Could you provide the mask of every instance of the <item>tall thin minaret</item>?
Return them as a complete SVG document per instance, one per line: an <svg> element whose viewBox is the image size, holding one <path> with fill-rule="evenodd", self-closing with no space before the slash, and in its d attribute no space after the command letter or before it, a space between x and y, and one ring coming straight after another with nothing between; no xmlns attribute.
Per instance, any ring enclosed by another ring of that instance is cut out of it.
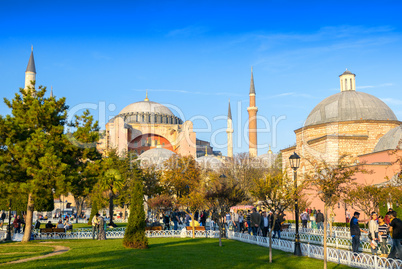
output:
<svg viewBox="0 0 402 269"><path fill-rule="evenodd" d="M25 76L25 85L24 89L27 90L29 86L35 87L31 83L36 81L36 71L34 59L33 50L33 45L31 48L31 53L28 64L26 69Z"/></svg>
<svg viewBox="0 0 402 269"><path fill-rule="evenodd" d="M251 76L250 89L249 96L250 104L247 110L249 114L249 156L252 157L256 157L257 155L257 113L258 109L256 106L254 81L253 76L253 68L251 68Z"/></svg>
<svg viewBox="0 0 402 269"><path fill-rule="evenodd" d="M232 116L231 112L230 99L229 100L228 112L227 125L227 131L226 129L227 135L227 155L229 158L233 158L233 132Z"/></svg>

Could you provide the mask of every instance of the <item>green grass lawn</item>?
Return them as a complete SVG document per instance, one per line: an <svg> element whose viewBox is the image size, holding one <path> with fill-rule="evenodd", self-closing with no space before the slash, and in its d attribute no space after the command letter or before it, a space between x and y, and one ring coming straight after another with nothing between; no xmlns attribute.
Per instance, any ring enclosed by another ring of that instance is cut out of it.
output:
<svg viewBox="0 0 402 269"><path fill-rule="evenodd" d="M69 246L71 250L63 254L40 260L20 264L8 265L7 268L64 268L164 268L242 268L270 268L279 269L290 268L307 269L323 268L323 261L304 257L296 257L289 253L273 250L273 264L268 264L268 248L261 247L232 240L223 240L224 247L218 247L218 239L195 239L155 238L149 240L150 245L149 249L141 250L125 249L122 245L122 240L118 239L102 241L92 240L77 240L55 241L54 245L60 245ZM328 268L344 269L350 267L330 263ZM14 243L1 245L6 252L14 248ZM32 242L26 245L38 245L38 242Z"/></svg>
<svg viewBox="0 0 402 269"><path fill-rule="evenodd" d="M7 262L21 259L26 258L31 258L29 257L44 255L52 252L53 248L52 247L42 246L33 246L30 244L13 243L10 243L6 244L0 244L0 264Z"/></svg>

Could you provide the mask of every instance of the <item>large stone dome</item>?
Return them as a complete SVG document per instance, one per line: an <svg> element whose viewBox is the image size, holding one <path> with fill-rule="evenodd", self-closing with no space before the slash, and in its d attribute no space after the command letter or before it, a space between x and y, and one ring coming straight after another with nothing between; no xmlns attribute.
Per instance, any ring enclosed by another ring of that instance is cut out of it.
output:
<svg viewBox="0 0 402 269"><path fill-rule="evenodd" d="M383 101L372 95L363 92L359 92L352 90L344 91L333 95L325 99L321 102L312 110L303 126L309 126L326 123L342 121L365 120L390 120L397 121L397 118L393 112Z"/></svg>
<svg viewBox="0 0 402 269"><path fill-rule="evenodd" d="M141 102L136 102L129 105L124 108L123 109L119 114L125 114L134 113L132 114L139 113L158 113L171 116L174 116L170 109L163 105L152 101L139 101Z"/></svg>
<svg viewBox="0 0 402 269"><path fill-rule="evenodd" d="M402 149L400 143L400 142L402 138L402 125L401 125L394 128L389 131L382 137L380 139L374 149L373 152L377 152L387 150L394 150L398 148L398 149Z"/></svg>

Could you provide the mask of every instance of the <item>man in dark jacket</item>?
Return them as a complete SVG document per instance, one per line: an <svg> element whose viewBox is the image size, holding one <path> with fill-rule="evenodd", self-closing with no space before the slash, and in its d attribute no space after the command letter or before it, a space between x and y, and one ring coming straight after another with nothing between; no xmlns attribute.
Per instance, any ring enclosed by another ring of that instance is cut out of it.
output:
<svg viewBox="0 0 402 269"><path fill-rule="evenodd" d="M398 212L394 211L390 214L390 225L389 229L392 235L392 246L389 256L388 254L388 258L392 258L395 259L397 255L399 259L402 260L402 221L398 218L397 217L397 213Z"/></svg>
<svg viewBox="0 0 402 269"><path fill-rule="evenodd" d="M350 231L352 239L352 251L356 253L358 253L360 244L360 241L361 231L368 233L360 229L358 222L359 221L358 219L360 215L360 213L356 211L350 222Z"/></svg>
<svg viewBox="0 0 402 269"><path fill-rule="evenodd" d="M323 229L324 216L323 213L322 214L320 210L319 209L316 215L316 219L317 229Z"/></svg>
<svg viewBox="0 0 402 269"><path fill-rule="evenodd" d="M258 229L261 222L261 215L258 213L257 212L255 208L252 209L252 215L251 213L250 219L252 231L254 236L258 235L257 234Z"/></svg>

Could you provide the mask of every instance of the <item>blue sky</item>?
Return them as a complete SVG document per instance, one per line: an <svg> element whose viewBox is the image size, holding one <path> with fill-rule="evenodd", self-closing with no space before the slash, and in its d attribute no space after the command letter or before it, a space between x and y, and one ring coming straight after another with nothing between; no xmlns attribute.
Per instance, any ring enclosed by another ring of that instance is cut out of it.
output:
<svg viewBox="0 0 402 269"><path fill-rule="evenodd" d="M323 99L339 91L339 75L347 68L355 73L358 90L377 96L389 105L398 118L402 120L402 67L402 22L400 15L402 4L397 1L171 1L116 1L48 2L0 1L0 97L11 98L24 83L24 73L33 44L37 73L37 85L53 86L55 96L65 96L70 107L74 109L93 107L92 113L103 123L130 103L143 100L147 88L151 101L178 106L185 120L192 120L198 138L210 141L226 155L226 149L218 147L226 142L225 127L228 101L230 97L234 124L235 153L248 151L245 134L251 66L253 66L260 120L259 127L270 126L258 134L258 142L263 146L258 153L265 154L270 143L274 152L295 143L294 130L301 127L311 110ZM10 111L1 102L0 114L6 114Z"/></svg>

